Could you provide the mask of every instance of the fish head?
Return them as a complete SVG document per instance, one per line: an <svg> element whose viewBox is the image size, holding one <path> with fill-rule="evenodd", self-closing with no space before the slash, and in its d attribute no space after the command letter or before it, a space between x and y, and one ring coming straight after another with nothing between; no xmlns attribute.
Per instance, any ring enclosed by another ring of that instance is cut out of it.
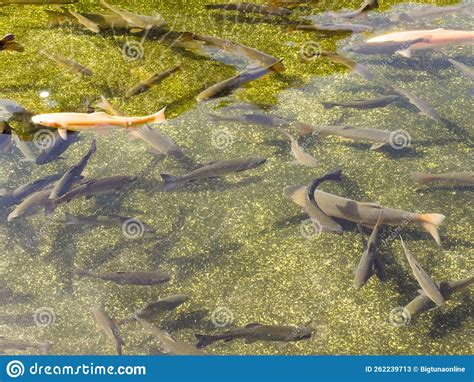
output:
<svg viewBox="0 0 474 382"><path fill-rule="evenodd" d="M60 125L51 114L39 114L41 115L36 115L32 117L31 121L35 124L54 128L58 128L61 126Z"/></svg>
<svg viewBox="0 0 474 382"><path fill-rule="evenodd" d="M266 158L256 157L250 156L252 157L248 157L246 163L247 168L250 169L256 168L262 165L266 162Z"/></svg>

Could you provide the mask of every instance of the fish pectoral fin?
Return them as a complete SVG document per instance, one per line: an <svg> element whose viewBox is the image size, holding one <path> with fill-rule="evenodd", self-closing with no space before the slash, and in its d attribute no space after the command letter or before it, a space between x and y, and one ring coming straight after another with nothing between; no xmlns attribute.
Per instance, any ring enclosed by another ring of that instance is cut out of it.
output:
<svg viewBox="0 0 474 382"><path fill-rule="evenodd" d="M316 229L321 232L327 232L331 233L342 234L343 230L341 226L337 223L329 216L324 213L318 206L314 204L310 209L303 207L304 212L308 214L316 226Z"/></svg>
<svg viewBox="0 0 474 382"><path fill-rule="evenodd" d="M412 56L412 54L411 47L406 49L397 51L396 54L397 54L403 57L407 58L411 58Z"/></svg>
<svg viewBox="0 0 474 382"><path fill-rule="evenodd" d="M387 144L384 142L377 142L371 145L370 150L376 150L381 148Z"/></svg>
<svg viewBox="0 0 474 382"><path fill-rule="evenodd" d="M67 129L58 129L58 131L59 135L62 139L67 141Z"/></svg>

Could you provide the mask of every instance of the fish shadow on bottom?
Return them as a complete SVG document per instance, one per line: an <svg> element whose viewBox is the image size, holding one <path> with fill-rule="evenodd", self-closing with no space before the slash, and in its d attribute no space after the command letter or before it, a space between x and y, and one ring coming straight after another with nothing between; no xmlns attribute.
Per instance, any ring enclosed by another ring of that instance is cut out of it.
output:
<svg viewBox="0 0 474 382"><path fill-rule="evenodd" d="M460 303L455 307L447 311L445 307L437 309L434 311L431 330L429 331L428 336L435 339L440 339L448 335L452 332L460 329L468 322L472 320L472 310L471 308L474 302L468 292L464 292ZM472 340L472 335L466 328L466 336L468 337L468 341Z"/></svg>

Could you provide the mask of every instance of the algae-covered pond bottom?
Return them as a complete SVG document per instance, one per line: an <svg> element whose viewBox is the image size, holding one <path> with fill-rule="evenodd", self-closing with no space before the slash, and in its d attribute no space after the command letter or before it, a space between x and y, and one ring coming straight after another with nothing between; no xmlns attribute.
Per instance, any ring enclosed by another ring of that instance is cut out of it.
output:
<svg viewBox="0 0 474 382"><path fill-rule="evenodd" d="M243 71L251 63L218 52L209 54L177 48L171 43L131 34L108 33L94 34L72 25L48 29L47 7L11 6L0 9L1 31L12 33L25 47L25 53L2 52L0 98L15 101L35 113L85 111L103 95L128 115L149 115L167 106L167 122L160 127L196 164L253 155L268 159L266 163L256 169L164 191L160 174L184 175L190 169L172 157L158 158L147 152L149 147L142 140L130 140L126 132L117 130L105 136L86 131L64 154L65 158L42 166L26 161L16 148L1 152L0 186L10 190L38 178L67 170L86 153L94 136L97 140L97 150L83 174L89 179L119 174L136 176L138 181L122 192L89 199L76 199L47 216L42 213L7 223L6 218L12 209L0 211L0 336L35 342L51 342L53 354L114 354L114 347L106 335L97 329L90 307L102 304L111 317L119 319L162 297L183 292L191 298L177 309L157 316L152 322L183 342L196 344L195 333L214 333L255 322L272 325L311 325L316 331L311 339L287 344L264 342L245 344L242 340L214 344L204 349L211 354L466 354L472 353L472 290L457 293L441 308L414 317L408 325L394 325L391 312L415 299L419 287L406 260L397 233L401 233L407 245L429 275L438 281L455 281L472 275L474 235L472 187L431 187L418 190L410 175L412 171L431 172L473 171L471 84L447 60L448 56L473 67L472 46L453 46L438 50L417 50L411 58L349 55L376 74L372 82L351 73L323 58L303 59L300 51L309 47L333 51L377 34L404 29L472 29L472 17L462 12L413 24L401 24L388 21L402 11L424 6L390 0L358 22L372 26L376 31L360 35L326 35L291 32L282 20L207 11L203 0L170 2L122 1L115 4L142 14L160 13L175 30L218 36L250 46L282 58L287 70L280 74L270 74L222 99L196 104L195 96L208 86ZM379 250L386 262L388 279L383 283L374 277L360 290L353 287L354 270L363 252L363 242L355 224L344 224L344 235L321 234L308 237L300 228L308 216L282 193L285 186L297 184L304 185L339 166L344 177L340 183L328 182L321 189L344 197L413 212L445 214L446 218L440 228L442 247L437 246L429 234L416 226L384 227L381 234L387 239ZM411 143L399 151L389 146L372 151L369 144L346 141L333 137L301 137L295 127L287 129L320 164L316 169L293 164L289 143L275 129L213 120L208 114L237 115L261 113L320 126L343 124L394 131L402 130ZM368 110L324 109L319 101L344 101L373 98L384 94L386 82L414 91L443 116L441 124L419 114L417 109L401 98L387 107ZM156 229L156 233L130 239L119 229L64 224L65 215L119 215L133 217ZM155 286L128 286L73 275L78 268L99 272L132 271L168 271L170 282ZM160 354L160 343L147 326L132 322L121 327L125 354ZM42 48L77 60L94 71L90 78L70 75L37 52ZM180 63L183 69L143 95L125 99L126 91L155 72L166 70ZM358 1L343 1L333 7L329 4L303 5L295 9L292 17L312 16L325 11L358 8ZM142 57L136 60L125 59L121 46L132 41L140 45ZM83 12L101 12L99 2L82 1L70 8ZM22 137L32 133L13 123ZM457 2L436 2L438 6ZM329 20L315 15L317 21Z"/></svg>

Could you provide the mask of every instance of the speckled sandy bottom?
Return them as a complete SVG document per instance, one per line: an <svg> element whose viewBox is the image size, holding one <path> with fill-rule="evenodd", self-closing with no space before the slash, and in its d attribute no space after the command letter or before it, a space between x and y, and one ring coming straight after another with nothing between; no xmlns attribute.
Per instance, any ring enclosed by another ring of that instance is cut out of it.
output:
<svg viewBox="0 0 474 382"><path fill-rule="evenodd" d="M98 137L98 150L85 172L89 178L123 173L140 177L136 184L124 194L71 202L48 217L38 216L0 225L1 314L33 314L42 307L54 311L55 323L45 327L0 324L0 336L52 342L54 354L113 354L113 345L96 328L89 307L100 302L113 317L122 318L155 299L175 293L188 293L192 300L155 321L179 339L194 343L194 332L216 332L210 316L217 309L232 321L230 327L251 323L313 325L316 330L313 339L287 345L264 343L247 345L240 341L213 345L207 351L218 354L467 354L472 352L472 292L457 293L445 307L415 318L408 327L394 327L389 320L391 310L415 298L418 288L397 239L381 249L388 264L389 281L381 283L374 278L361 290L353 289L353 271L362 252L362 238L350 224L342 237L325 234L309 240L301 236L300 223L306 218L297 206L281 194L285 185L304 184L339 165L343 170L343 183L323 185L322 189L348 197L410 211L443 213L448 217L441 228L443 247L439 249L428 234L415 226L402 229L408 247L435 280L456 280L472 275L473 247L472 191L465 189L432 189L419 192L408 174L412 171L448 172L473 170L472 150L466 137L472 132L472 99L468 94L469 82L445 60L446 55L464 60L473 51L459 46L439 52L421 51L411 60L397 58L387 66L381 57L360 58L378 77L371 82L347 73L322 58L305 63L300 56L301 45L314 41L327 50L347 44L349 39L286 32L286 27L259 22L246 24L205 18L204 1L183 1L168 3L136 1L123 5L142 12L159 11L168 20L176 21L176 29L217 35L239 41L283 58L288 70L282 75L270 75L225 100L229 103L252 102L267 105L270 115L317 124L344 123L389 130L404 129L412 139L409 149L370 151L367 144L344 142L335 138L299 140L322 164L315 169L293 165L288 144L271 129L213 122L207 117L221 102L196 105L192 98L205 87L234 74L234 68L148 40L144 43L144 59L133 62L125 61L116 43L127 40L122 36L97 37L71 27L47 30L45 14L37 7L12 7L0 9L1 31L14 33L27 50L23 55L0 52L1 98L12 99L37 112L51 111L38 94L47 89L57 105L52 111L78 111L102 93L130 115L146 115L168 105L169 121L162 127L196 163L254 154L269 159L262 168L166 193L160 190L160 173L185 174L185 168L173 159L156 160L146 152L146 143L130 140L122 131ZM450 123L440 124L418 114L415 108L400 100L385 108L368 111L336 109L325 111L318 101L369 98L383 93L382 79L406 87L430 103ZM0 170L2 187L13 188L39 177L65 170L86 152L94 133L86 133L65 155L67 159L40 167L21 161L21 154L2 155ZM75 214L119 214L138 218L157 229L157 236L126 239L119 230L61 225L65 211ZM75 267L101 271L166 269L173 277L167 285L154 287L118 286L112 283L72 277ZM151 354L160 348L150 333L135 323L122 327L126 354ZM182 61L185 69L152 91L125 101L122 95L135 83ZM88 80L67 74L35 52L42 47L73 58L90 67L96 74ZM461 15L428 22L429 27L469 28L468 17ZM377 13L370 22L388 29L381 20L388 15ZM98 6L83 2L77 10L99 10ZM384 2L383 11L396 1ZM352 9L359 2L346 2ZM388 238L391 228L382 231Z"/></svg>

